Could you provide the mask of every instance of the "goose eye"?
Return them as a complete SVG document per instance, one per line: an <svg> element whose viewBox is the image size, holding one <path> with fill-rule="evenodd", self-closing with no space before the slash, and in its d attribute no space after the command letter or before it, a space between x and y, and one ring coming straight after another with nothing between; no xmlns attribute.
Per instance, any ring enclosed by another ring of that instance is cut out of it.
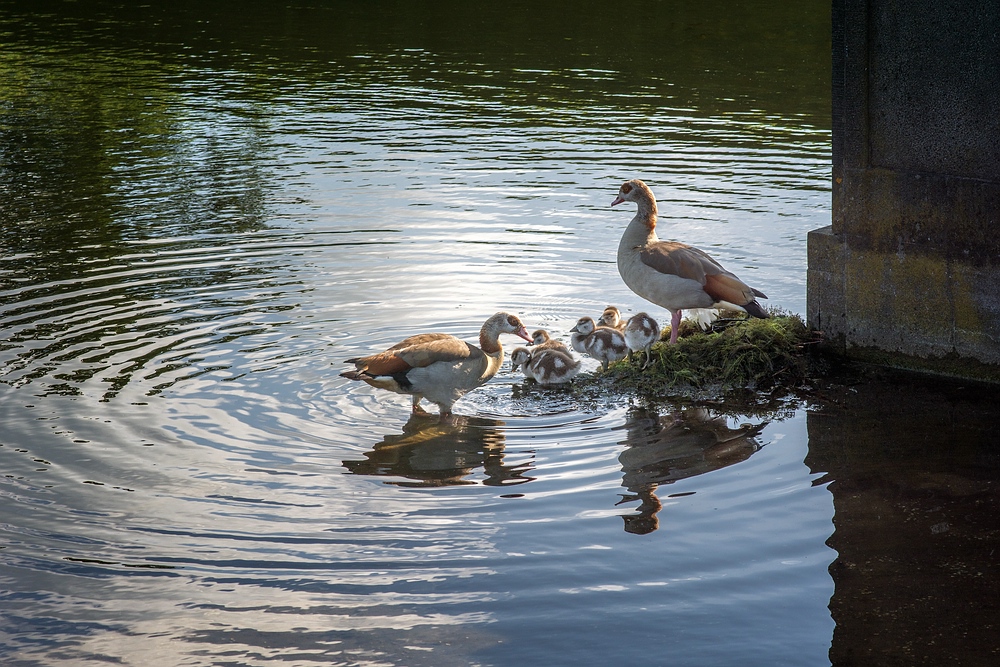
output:
<svg viewBox="0 0 1000 667"><path fill-rule="evenodd" d="M621 188L621 193L626 194L630 193L633 188L632 187L629 183L624 183Z"/></svg>

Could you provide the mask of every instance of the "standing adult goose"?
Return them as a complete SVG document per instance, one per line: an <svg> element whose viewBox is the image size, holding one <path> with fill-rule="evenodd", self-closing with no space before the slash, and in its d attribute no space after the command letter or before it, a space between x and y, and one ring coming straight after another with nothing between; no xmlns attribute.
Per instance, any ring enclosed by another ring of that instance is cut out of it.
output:
<svg viewBox="0 0 1000 667"><path fill-rule="evenodd" d="M480 348L443 333L419 334L408 338L380 353L347 360L355 365L356 370L345 372L340 376L353 380L363 381L374 387L412 396L412 409L415 414L425 412L419 404L422 398L439 405L441 419L451 417L453 404L465 394L490 380L498 372L503 360L503 349L499 340L500 333L514 334L530 342L525 326L518 317L504 312L498 312L484 322L479 335Z"/></svg>
<svg viewBox="0 0 1000 667"><path fill-rule="evenodd" d="M645 299L671 312L671 344L676 342L683 309L727 307L745 311L752 317L765 318L769 316L756 299L767 298L763 293L749 286L703 251L683 243L659 240L655 230L657 218L657 206L652 192L644 182L637 178L623 183L612 206L625 202L637 203L637 213L626 228L618 247L617 264L622 279L631 290Z"/></svg>

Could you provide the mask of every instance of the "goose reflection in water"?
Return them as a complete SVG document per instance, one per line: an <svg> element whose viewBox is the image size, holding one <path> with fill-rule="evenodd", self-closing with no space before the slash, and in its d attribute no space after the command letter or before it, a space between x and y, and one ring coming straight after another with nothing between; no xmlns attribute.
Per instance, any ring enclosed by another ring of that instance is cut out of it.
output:
<svg viewBox="0 0 1000 667"><path fill-rule="evenodd" d="M505 422L477 417L459 417L450 422L428 419L426 415L414 414L406 423L401 434L388 435L370 451L364 454L365 460L343 461L343 465L353 474L397 477L411 481L386 481L387 484L410 487L433 487L477 484L477 480L469 479L474 470L481 467L485 476L481 483L488 486L516 485L534 479L524 474L533 467L530 462L523 461L510 465L505 463Z"/></svg>
<svg viewBox="0 0 1000 667"><path fill-rule="evenodd" d="M640 501L637 513L623 516L625 532L647 535L659 527L657 512L663 507L655 492L658 486L717 470L746 460L763 446L755 439L768 423L746 424L731 429L726 418L703 408L689 408L661 415L647 407L630 410L623 427L628 433L622 444L626 446L619 457L623 473L623 486L629 491L618 504Z"/></svg>

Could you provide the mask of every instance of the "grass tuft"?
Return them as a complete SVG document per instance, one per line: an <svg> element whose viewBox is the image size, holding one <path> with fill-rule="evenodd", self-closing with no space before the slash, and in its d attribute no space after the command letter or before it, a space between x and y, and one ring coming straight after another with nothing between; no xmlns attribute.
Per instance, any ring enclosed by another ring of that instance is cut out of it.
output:
<svg viewBox="0 0 1000 667"><path fill-rule="evenodd" d="M661 340L652 347L652 360L648 368L642 369L642 355L612 365L606 374L619 387L643 393L661 394L695 390L700 392L723 393L737 389L766 390L782 387L793 388L808 377L809 365L805 348L817 339L798 315L775 312L767 319L726 319L716 324L713 331L704 333L688 323L682 323L679 338L675 345L668 345L669 327L665 329Z"/></svg>

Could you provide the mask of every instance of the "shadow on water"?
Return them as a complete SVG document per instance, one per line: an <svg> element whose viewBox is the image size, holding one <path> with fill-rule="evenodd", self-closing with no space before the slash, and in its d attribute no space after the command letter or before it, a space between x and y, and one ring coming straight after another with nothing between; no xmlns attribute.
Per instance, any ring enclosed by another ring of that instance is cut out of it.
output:
<svg viewBox="0 0 1000 667"><path fill-rule="evenodd" d="M533 467L530 462L505 463L505 425L504 421L475 417L456 417L452 422L442 422L435 416L417 414L410 417L400 434L387 435L367 453L364 460L344 460L343 465L353 474L403 478L408 481L393 480L385 483L408 487L434 487L477 484L472 477L477 469L482 468L484 477L480 483L489 486L505 486L521 484L534 479L525 474Z"/></svg>
<svg viewBox="0 0 1000 667"><path fill-rule="evenodd" d="M640 501L636 514L623 516L626 533L649 534L659 527L658 513L663 506L655 491L661 486L724 468L745 461L763 446L755 439L767 425L767 421L757 424L746 423L734 428L726 417L700 407L689 407L662 414L651 408L635 408L629 411L624 426L628 437L620 443L626 447L619 456L623 474L622 484L627 490L619 504Z"/></svg>
<svg viewBox="0 0 1000 667"><path fill-rule="evenodd" d="M805 463L815 472L827 473L817 483L828 481L835 508L835 531L827 543L839 553L829 570L837 588L829 606L836 624L830 655L833 665L996 665L1000 655L997 633L1000 628L1000 443L1000 392L995 388L958 385L905 376L867 379L825 397L822 406L808 413L809 453Z"/></svg>

